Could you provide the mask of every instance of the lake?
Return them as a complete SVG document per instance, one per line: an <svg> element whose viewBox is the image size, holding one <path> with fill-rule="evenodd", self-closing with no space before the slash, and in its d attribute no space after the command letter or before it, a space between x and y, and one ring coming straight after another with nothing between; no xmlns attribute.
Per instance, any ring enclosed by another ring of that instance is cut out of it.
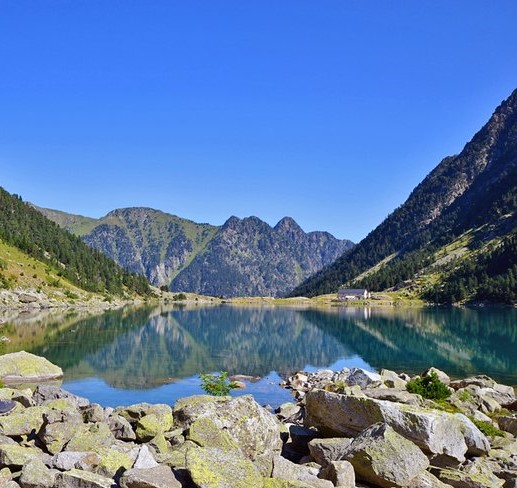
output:
<svg viewBox="0 0 517 488"><path fill-rule="evenodd" d="M431 366L441 368L454 378L484 373L505 384L517 385L517 310L510 308L460 308L390 309L336 307L328 309L262 308L224 306L184 308L171 306L132 308L111 311L95 316L84 316L79 312L70 312L57 316L50 312L5 319L1 334L10 340L2 344L3 352L25 350L45 357L62 367L64 374L63 388L105 406L127 405L140 402L173 403L177 398L202 393L197 374L219 371L260 377L256 382L247 382L247 388L234 394L252 393L259 403L275 406L292 399L290 392L279 387L279 381L297 371L328 368L338 370L344 367L361 367L369 370L390 369L400 372L417 373Z"/></svg>

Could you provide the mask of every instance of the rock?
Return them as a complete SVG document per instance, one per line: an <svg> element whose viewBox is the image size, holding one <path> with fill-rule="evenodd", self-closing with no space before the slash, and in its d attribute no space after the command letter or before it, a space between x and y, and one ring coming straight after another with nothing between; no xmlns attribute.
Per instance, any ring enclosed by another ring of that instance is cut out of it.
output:
<svg viewBox="0 0 517 488"><path fill-rule="evenodd" d="M76 469L71 470L66 472L60 473L56 476L55 488L116 488L116 484L113 479L109 478L93 473Z"/></svg>
<svg viewBox="0 0 517 488"><path fill-rule="evenodd" d="M422 405L422 400L420 396L409 392L405 390L401 390L393 387L391 388L382 389L378 388L365 388L363 391L367 397L382 400L412 405Z"/></svg>
<svg viewBox="0 0 517 488"><path fill-rule="evenodd" d="M355 474L354 469L351 463L347 461L331 461L326 467L322 468L318 477L331 481L335 487L351 488L355 488Z"/></svg>
<svg viewBox="0 0 517 488"><path fill-rule="evenodd" d="M420 375L423 377L427 377L432 375L432 373L435 373L439 380L443 383L447 385L451 384L451 380L449 376L444 372L434 367L431 367L425 371Z"/></svg>
<svg viewBox="0 0 517 488"><path fill-rule="evenodd" d="M300 453L305 455L309 454L309 450L308 443L319 435L316 430L297 425L290 425L288 429L293 449Z"/></svg>
<svg viewBox="0 0 517 488"><path fill-rule="evenodd" d="M171 445L168 443L163 434L159 434L149 441L147 444L151 450L154 454L158 462L162 463L166 461L170 456L172 449Z"/></svg>
<svg viewBox="0 0 517 488"><path fill-rule="evenodd" d="M30 434L39 431L43 424L43 416L46 411L44 407L35 406L23 409L17 409L8 415L0 416L0 434L8 436L21 436Z"/></svg>
<svg viewBox="0 0 517 488"><path fill-rule="evenodd" d="M332 482L327 480L317 478L318 470L316 469L312 469L304 465L295 464L279 455L278 455L273 458L273 466L272 477L277 479L301 481L311 486L319 488L331 488L334 486Z"/></svg>
<svg viewBox="0 0 517 488"><path fill-rule="evenodd" d="M19 303L20 302L26 304L34 303L39 301L39 298L35 296L25 293L20 293L18 296Z"/></svg>
<svg viewBox="0 0 517 488"><path fill-rule="evenodd" d="M61 451L79 429L83 426L81 417L78 412L68 413L52 411L44 415L44 422L42 427L37 434L39 439L44 443L47 449L51 454L55 454Z"/></svg>
<svg viewBox="0 0 517 488"><path fill-rule="evenodd" d="M198 488L242 488L259 487L263 486L263 479L258 470L250 460L246 458L240 450L232 451L226 451L216 448L199 448L186 450L186 467L193 481Z"/></svg>
<svg viewBox="0 0 517 488"><path fill-rule="evenodd" d="M513 404L516 400L514 389L510 386L499 384L489 377L484 375L476 375L478 376L470 377L465 379L453 381L451 382L450 386L456 390L470 386L475 386L479 388L478 395L482 397L486 397L490 398L505 408Z"/></svg>
<svg viewBox="0 0 517 488"><path fill-rule="evenodd" d="M155 467L142 469L131 469L125 472L119 481L120 488L181 488L181 484L175 477L171 468L167 466L160 465Z"/></svg>
<svg viewBox="0 0 517 488"><path fill-rule="evenodd" d="M434 410L427 410L409 405L404 405L386 401L342 395L320 390L313 390L307 394L306 410L307 414L306 425L315 427L325 435L344 436L353 436L377 422L385 422L401 435L411 441L430 454L439 455L445 454L458 462L464 462L465 454L474 455L487 454L491 448L487 439L471 421L461 414L455 414Z"/></svg>
<svg viewBox="0 0 517 488"><path fill-rule="evenodd" d="M352 439L348 438L326 438L324 439L315 439L310 442L308 446L312 457L317 463L324 467L331 463L331 462L340 460L352 442Z"/></svg>
<svg viewBox="0 0 517 488"><path fill-rule="evenodd" d="M35 404L32 398L32 390L29 388L22 390L14 388L2 387L4 388L0 388L0 400L10 400L15 401L19 403L25 407L30 407L35 405Z"/></svg>
<svg viewBox="0 0 517 488"><path fill-rule="evenodd" d="M417 446L400 435L395 430L385 423L377 423L364 431L351 443L343 457L353 465L357 477L362 480L383 487L410 487L415 486L413 481L416 477L424 472L429 465L429 461Z"/></svg>
<svg viewBox="0 0 517 488"><path fill-rule="evenodd" d="M149 449L147 445L142 445L139 449L138 454L134 463L132 467L134 469L147 469L156 467L158 464Z"/></svg>
<svg viewBox="0 0 517 488"><path fill-rule="evenodd" d="M171 406L164 404L156 404L140 403L129 406L115 409L114 413L120 415L134 425L145 416L152 414L160 418L164 418L164 420L167 424L171 421L169 416L172 412Z"/></svg>
<svg viewBox="0 0 517 488"><path fill-rule="evenodd" d="M102 423L98 423L94 424L84 424L79 427L65 447L65 451L91 451L98 452L100 447L109 447L115 443L115 439L112 434L107 425Z"/></svg>
<svg viewBox="0 0 517 488"><path fill-rule="evenodd" d="M139 419L136 424L135 435L136 433L136 439L141 442L147 442L158 434L162 434L172 428L173 424L172 409L166 405L167 410L161 412L157 409L151 413L148 413Z"/></svg>
<svg viewBox="0 0 517 488"><path fill-rule="evenodd" d="M94 403L89 405L83 409L82 413L83 421L86 423L91 423L102 422L106 421L107 416L103 408L98 404Z"/></svg>
<svg viewBox="0 0 517 488"><path fill-rule="evenodd" d="M349 386L359 385L362 388L366 388L366 386L374 384L374 385L378 385L382 382L382 378L379 374L367 371L361 368L352 368L346 380Z"/></svg>
<svg viewBox="0 0 517 488"><path fill-rule="evenodd" d="M38 459L35 459L23 466L19 482L20 486L23 488L53 488L55 480L56 473L48 469L42 461Z"/></svg>
<svg viewBox="0 0 517 488"><path fill-rule="evenodd" d="M514 414L510 416L502 416L497 419L498 424L500 429L510 433L517 437L517 414Z"/></svg>
<svg viewBox="0 0 517 488"><path fill-rule="evenodd" d="M281 405L275 412L278 418L286 422L293 422L301 420L303 418L303 414L301 406L294 403L289 402Z"/></svg>
<svg viewBox="0 0 517 488"><path fill-rule="evenodd" d="M196 443L197 444L202 447L216 447L223 450L234 450L239 449L238 445L226 430L219 428L211 418L207 417L201 417L193 422L188 429L186 439Z"/></svg>
<svg viewBox="0 0 517 488"><path fill-rule="evenodd" d="M275 416L258 405L250 394L234 398L226 397L221 398L201 396L187 398L177 403L173 412L175 424L185 430L189 429L194 422L203 417L210 419L214 426L221 431L225 430L229 436L233 440L248 459L261 465L265 475L270 468L273 455L279 453L282 447L281 433L283 428Z"/></svg>
<svg viewBox="0 0 517 488"><path fill-rule="evenodd" d="M101 459L95 470L98 474L112 478L116 478L123 472L131 468L134 462L128 453L122 452L114 447L110 448L100 448L97 453Z"/></svg>
<svg viewBox="0 0 517 488"><path fill-rule="evenodd" d="M4 467L14 468L15 469L20 468L34 459L43 459L43 452L37 448L31 447L26 447L15 444L0 444L0 465Z"/></svg>
<svg viewBox="0 0 517 488"><path fill-rule="evenodd" d="M65 452L60 452L54 455L51 462L51 466L63 471L68 471L74 468L89 470L92 470L98 466L101 460L97 453L93 452L85 452L63 451Z"/></svg>
<svg viewBox="0 0 517 488"><path fill-rule="evenodd" d="M272 478L265 478L263 483L264 488L312 488L312 485L300 481L290 480L284 480Z"/></svg>
<svg viewBox="0 0 517 488"><path fill-rule="evenodd" d="M136 435L132 428L131 424L125 418L120 415L113 414L108 417L107 422L110 430L116 439L124 441L129 441L136 440Z"/></svg>
<svg viewBox="0 0 517 488"><path fill-rule="evenodd" d="M308 381L308 376L302 372L298 372L291 378L289 383L291 388L295 390L303 390L308 389L309 386Z"/></svg>
<svg viewBox="0 0 517 488"><path fill-rule="evenodd" d="M64 375L61 368L53 364L46 359L23 351L18 352L5 354L0 356L0 379L5 383L35 382L60 378Z"/></svg>
<svg viewBox="0 0 517 488"><path fill-rule="evenodd" d="M86 407L91 404L87 399L73 394L53 385L39 385L34 392L33 397L34 402L38 405L46 405L56 400L65 399L69 400L76 408Z"/></svg>
<svg viewBox="0 0 517 488"><path fill-rule="evenodd" d="M406 380L401 378L396 372L389 370L385 369L381 369L380 375L385 385L390 388L395 388L401 390L405 390L407 384Z"/></svg>
<svg viewBox="0 0 517 488"><path fill-rule="evenodd" d="M438 476L441 481L450 486L458 488L502 488L505 482L493 474L491 467L486 465L483 461L477 460L460 470L448 469L440 470Z"/></svg>

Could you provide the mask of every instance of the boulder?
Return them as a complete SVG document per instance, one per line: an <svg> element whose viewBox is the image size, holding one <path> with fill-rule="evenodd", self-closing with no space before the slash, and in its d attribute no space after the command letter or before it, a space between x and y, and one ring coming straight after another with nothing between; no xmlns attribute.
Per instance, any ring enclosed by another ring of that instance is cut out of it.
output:
<svg viewBox="0 0 517 488"><path fill-rule="evenodd" d="M296 464L278 455L273 458L273 466L272 477L277 479L301 481L311 486L318 488L331 488L334 486L332 482L328 480L318 478L317 475L319 470L302 465Z"/></svg>
<svg viewBox="0 0 517 488"><path fill-rule="evenodd" d="M82 424L74 433L72 437L65 447L65 451L91 451L98 452L100 447L109 447L115 443L115 439L107 425L103 423L97 423L93 424Z"/></svg>
<svg viewBox="0 0 517 488"><path fill-rule="evenodd" d="M60 473L56 476L55 488L116 488L117 486L113 479L109 478L93 473L76 469L71 470L66 472Z"/></svg>
<svg viewBox="0 0 517 488"><path fill-rule="evenodd" d="M460 470L454 469L441 469L438 474L439 479L447 485L459 488L502 488L505 482L504 480L499 478L493 474L493 468L482 460L476 459L475 461L467 465Z"/></svg>
<svg viewBox="0 0 517 488"><path fill-rule="evenodd" d="M2 387L4 388L0 388L0 400L10 400L15 401L19 403L25 407L30 407L35 405L35 404L32 398L33 391L29 388L23 390L15 388Z"/></svg>
<svg viewBox="0 0 517 488"><path fill-rule="evenodd" d="M226 451L216 448L203 448L199 448L186 450L186 467L195 485L199 488L242 488L259 487L263 486L263 479L259 471L250 460L246 458L240 450Z"/></svg>
<svg viewBox="0 0 517 488"><path fill-rule="evenodd" d="M73 394L54 385L39 385L33 393L33 401L38 405L46 405L56 400L67 399L77 408L86 407L91 403L87 399Z"/></svg>
<svg viewBox="0 0 517 488"><path fill-rule="evenodd" d="M20 486L23 488L53 488L56 476L56 472L51 470L39 459L35 459L23 466L19 482Z"/></svg>
<svg viewBox="0 0 517 488"><path fill-rule="evenodd" d="M167 466L159 465L151 468L133 469L126 471L119 481L120 488L181 488L181 483L176 478L171 468Z"/></svg>
<svg viewBox="0 0 517 488"><path fill-rule="evenodd" d="M400 390L404 390L406 388L407 382L406 380L401 378L396 372L389 370L385 369L381 369L380 374L385 386L389 388L395 388Z"/></svg>
<svg viewBox="0 0 517 488"><path fill-rule="evenodd" d="M223 450L235 450L240 448L235 441L225 429L221 429L210 417L200 417L191 424L187 431L186 439L196 443L197 444L202 447L216 447Z"/></svg>
<svg viewBox="0 0 517 488"><path fill-rule="evenodd" d="M38 302L39 300L39 298L33 295L32 295L25 293L21 293L18 295L18 299L20 303L28 304Z"/></svg>
<svg viewBox="0 0 517 488"><path fill-rule="evenodd" d="M0 444L0 465L4 467L14 468L15 469L20 468L34 459L38 459L43 460L44 454L41 450L34 447L26 447L15 444Z"/></svg>
<svg viewBox="0 0 517 488"><path fill-rule="evenodd" d="M139 449L136 458L132 467L134 469L147 469L156 467L158 464L149 449L147 445L143 444Z"/></svg>
<svg viewBox="0 0 517 488"><path fill-rule="evenodd" d="M470 386L475 386L479 388L478 395L490 398L505 408L513 404L516 400L514 388L510 386L500 384L491 378L485 375L478 375L469 378L453 381L449 385L456 390Z"/></svg>
<svg viewBox="0 0 517 488"><path fill-rule="evenodd" d="M62 471L68 471L75 468L91 471L97 467L101 460L98 454L94 452L85 452L63 451L54 455L51 461L51 466Z"/></svg>
<svg viewBox="0 0 517 488"><path fill-rule="evenodd" d="M351 368L350 372L346 381L349 386L359 385L361 388L365 388L369 385L381 385L383 378L379 374L365 370L361 368Z"/></svg>
<svg viewBox="0 0 517 488"><path fill-rule="evenodd" d="M95 472L101 475L113 478L117 478L121 473L129 469L133 466L134 461L129 454L120 450L115 447L108 448L104 447L99 449L97 453L100 459L98 465L95 469Z"/></svg>
<svg viewBox="0 0 517 488"><path fill-rule="evenodd" d="M110 430L116 439L124 441L129 441L136 440L136 435L132 428L131 424L125 418L120 415L112 414L108 418L107 422Z"/></svg>
<svg viewBox="0 0 517 488"><path fill-rule="evenodd" d="M365 388L363 391L367 397L372 398L379 400L384 400L399 403L413 405L422 405L422 398L418 395L411 393L404 389L398 389L393 387L391 388Z"/></svg>
<svg viewBox="0 0 517 488"><path fill-rule="evenodd" d="M246 395L234 398L226 397L221 398L202 396L187 398L177 403L173 413L175 424L184 430L188 430L194 422L201 418L211 419L203 425L209 424L220 431L225 431L231 440L235 443L248 459L260 465L265 475L270 469L273 456L281 451L282 446L281 433L283 428L275 416L256 403L252 396ZM221 440L220 436L216 436L217 442ZM205 446L209 447L205 436Z"/></svg>
<svg viewBox="0 0 517 488"><path fill-rule="evenodd" d="M435 373L439 380L443 383L447 385L448 385L452 382L451 381L450 377L444 372L434 367L432 367L424 371L421 375L422 377L426 377L430 376L434 373Z"/></svg>
<svg viewBox="0 0 517 488"><path fill-rule="evenodd" d="M158 434L162 434L172 428L173 424L172 410L168 406L168 411L164 412L149 413L140 418L137 422L135 431L136 439L140 442L147 442Z"/></svg>
<svg viewBox="0 0 517 488"><path fill-rule="evenodd" d="M83 425L81 416L78 411L70 412L51 411L44 414L44 422L42 427L37 434L39 439L44 443L48 451L52 454L60 452L63 448Z"/></svg>
<svg viewBox="0 0 517 488"><path fill-rule="evenodd" d="M273 478L265 478L263 483L264 488L312 488L312 485L308 484L304 482L292 480L285 480Z"/></svg>
<svg viewBox="0 0 517 488"><path fill-rule="evenodd" d="M5 354L0 356L0 380L6 383L35 382L63 378L63 372L61 368L53 364L46 359L23 351Z"/></svg>
<svg viewBox="0 0 517 488"><path fill-rule="evenodd" d="M353 465L356 476L362 480L385 488L398 487L411 487L416 486L414 480L425 471L429 464L429 460L416 445L400 435L391 427L385 423L377 423L364 431L351 443L343 457Z"/></svg>
<svg viewBox="0 0 517 488"><path fill-rule="evenodd" d="M0 416L0 434L7 436L19 436L28 435L35 432L38 432L44 423L43 416L47 410L43 407L35 406L34 407L24 408L17 408L8 415Z"/></svg>
<svg viewBox="0 0 517 488"><path fill-rule="evenodd" d="M517 413L512 415L498 417L497 421L500 429L510 433L517 437Z"/></svg>
<svg viewBox="0 0 517 488"><path fill-rule="evenodd" d="M336 394L320 390L314 390L308 393L306 401L307 425L315 427L325 435L334 436L355 436L376 422L385 422L398 433L432 455L446 455L460 463L465 460L465 454L474 455L487 454L491 448L487 439L468 418L461 414L455 414L434 410L427 410L415 406L399 404L387 401Z"/></svg>
<svg viewBox="0 0 517 488"><path fill-rule="evenodd" d="M104 422L107 420L107 416L103 408L98 404L95 403L83 408L82 412L83 422L88 423Z"/></svg>
<svg viewBox="0 0 517 488"><path fill-rule="evenodd" d="M354 469L351 463L347 461L332 461L319 472L319 477L331 481L335 487L349 488L355 488L355 474Z"/></svg>
<svg viewBox="0 0 517 488"><path fill-rule="evenodd" d="M314 439L309 444L310 453L313 459L319 464L324 467L331 463L331 462L341 460L344 453L348 448L353 440L349 438L326 438L322 439Z"/></svg>

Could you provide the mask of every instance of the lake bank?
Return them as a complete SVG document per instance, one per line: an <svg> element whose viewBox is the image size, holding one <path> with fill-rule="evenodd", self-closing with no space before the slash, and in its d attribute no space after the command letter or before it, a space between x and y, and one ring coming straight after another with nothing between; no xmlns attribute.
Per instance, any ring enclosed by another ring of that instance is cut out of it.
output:
<svg viewBox="0 0 517 488"><path fill-rule="evenodd" d="M517 429L516 398L513 390L482 376L450 381L444 372L435 371L452 392L445 403L428 400L407 391L409 376L386 370L376 374L358 368L293 375L286 385L299 393L299 401L283 405L275 414L259 406L251 396L229 397L197 396L179 399L173 404L142 403L107 409L57 387L42 383L34 390L8 387L0 389L0 399L14 401L16 409L0 419L0 475L6 486L60 488L76 486L98 488L174 487L179 488L271 488L421 486L443 488L448 486L511 487L517 475Z"/></svg>

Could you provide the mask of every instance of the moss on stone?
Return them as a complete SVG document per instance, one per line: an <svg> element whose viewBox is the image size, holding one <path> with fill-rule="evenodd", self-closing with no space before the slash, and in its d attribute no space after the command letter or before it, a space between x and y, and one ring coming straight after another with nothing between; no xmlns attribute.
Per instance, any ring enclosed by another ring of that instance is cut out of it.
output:
<svg viewBox="0 0 517 488"><path fill-rule="evenodd" d="M226 430L220 429L209 417L201 417L191 424L186 438L194 442L202 447L216 447L226 451L231 450L239 449L239 447L231 437Z"/></svg>

